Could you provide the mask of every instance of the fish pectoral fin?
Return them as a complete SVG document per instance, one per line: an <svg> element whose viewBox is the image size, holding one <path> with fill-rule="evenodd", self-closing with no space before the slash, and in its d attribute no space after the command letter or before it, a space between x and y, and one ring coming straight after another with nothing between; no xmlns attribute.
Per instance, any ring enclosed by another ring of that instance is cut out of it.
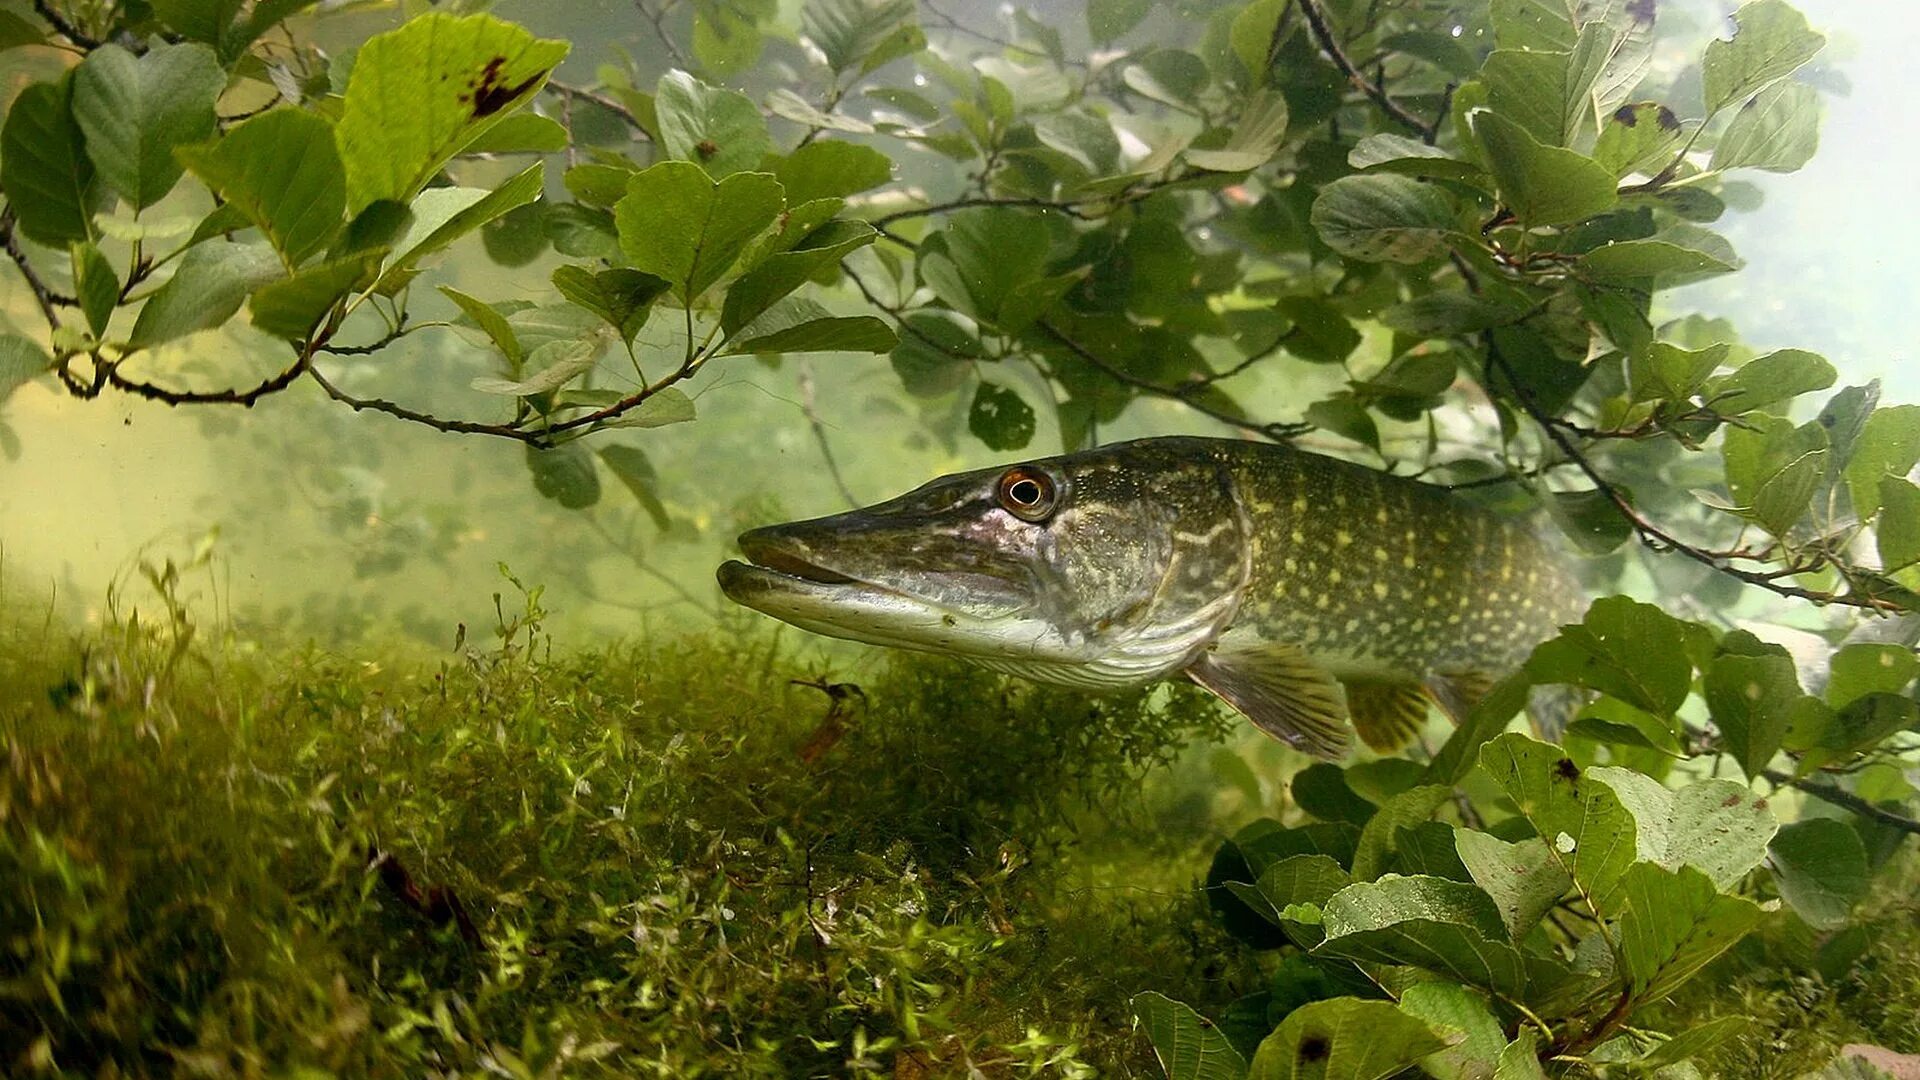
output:
<svg viewBox="0 0 1920 1080"><path fill-rule="evenodd" d="M1457 672L1430 676L1424 683L1427 691L1456 727L1463 722L1471 708L1486 696L1498 679L1485 672Z"/></svg>
<svg viewBox="0 0 1920 1080"><path fill-rule="evenodd" d="M1381 753L1390 753L1407 745L1425 727L1431 698L1419 684L1404 684L1351 681L1345 684L1345 696L1353 727L1367 746Z"/></svg>
<svg viewBox="0 0 1920 1080"><path fill-rule="evenodd" d="M1336 759L1344 755L1349 746L1346 697L1340 684L1327 671L1312 663L1297 645L1271 644L1240 650L1208 652L1187 668L1188 676L1229 703L1267 733L1300 750L1320 758Z"/></svg>

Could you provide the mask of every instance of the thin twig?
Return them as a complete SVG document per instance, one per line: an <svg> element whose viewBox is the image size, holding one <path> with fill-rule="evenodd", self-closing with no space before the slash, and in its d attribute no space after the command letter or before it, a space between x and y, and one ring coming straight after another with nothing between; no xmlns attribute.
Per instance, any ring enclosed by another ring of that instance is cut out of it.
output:
<svg viewBox="0 0 1920 1080"><path fill-rule="evenodd" d="M1142 391L1178 401L1200 413L1220 422L1278 442L1289 441L1314 428L1312 424L1299 423L1261 422L1247 419L1197 400L1179 387L1167 387L1124 371L1075 340L1049 321L1042 319L1033 324L1041 332L1111 378Z"/></svg>
<svg viewBox="0 0 1920 1080"><path fill-rule="evenodd" d="M634 0L635 7L652 26L663 47L676 66L684 69L691 66L688 60L678 47L673 35L669 33L665 25L665 19L671 8L671 1L656 9L645 0Z"/></svg>
<svg viewBox="0 0 1920 1080"><path fill-rule="evenodd" d="M635 113L621 102L603 93L550 80L545 88L569 100L585 100L614 113L631 126L643 138L651 139L650 133Z"/></svg>
<svg viewBox="0 0 1920 1080"><path fill-rule="evenodd" d="M854 496L844 478L830 447L825 427L815 407L814 385L810 366L803 358L797 364L797 378L801 408L810 425L831 478L841 495L850 507L859 507L860 501Z"/></svg>
<svg viewBox="0 0 1920 1080"><path fill-rule="evenodd" d="M82 32L71 20L54 8L50 0L34 0L34 10L58 33L79 48L90 50L98 48L103 42Z"/></svg>
<svg viewBox="0 0 1920 1080"><path fill-rule="evenodd" d="M1831 804L1912 835L1920 835L1920 822L1884 809L1861 797L1832 784L1808 779L1798 779L1777 770L1767 769L1760 774L1777 785L1790 786Z"/></svg>
<svg viewBox="0 0 1920 1080"><path fill-rule="evenodd" d="M54 293L34 269L16 234L16 213L10 203L0 214L0 246L16 266L32 292L50 328L57 329L62 325L55 307L73 306L77 303L76 299Z"/></svg>
<svg viewBox="0 0 1920 1080"><path fill-rule="evenodd" d="M173 390L143 381L130 379L120 374L117 362L102 362L107 382L117 389L172 406L187 404L232 404L250 408L262 398L285 390L307 371L311 363L312 347L302 351L293 364L275 375L250 388L213 391L185 391Z"/></svg>
<svg viewBox="0 0 1920 1080"><path fill-rule="evenodd" d="M1431 124L1416 116L1393 99L1382 86L1366 78L1340 46L1317 0L1299 0L1299 5L1317 42L1335 65L1351 82L1371 99L1391 118L1431 143L1436 139L1439 128L1445 116L1445 111Z"/></svg>
<svg viewBox="0 0 1920 1080"><path fill-rule="evenodd" d="M1556 419L1541 407L1490 333L1482 335L1489 361L1509 385L1521 407L1569 461L1577 467L1635 531L1644 544L1655 551L1673 551L1721 573L1782 596L1806 600L1818 604L1838 604L1872 610L1898 611L1900 606L1874 596L1855 593L1841 595L1785 584L1772 575L1731 566L1724 554L1712 552L1682 540L1644 516L1582 453Z"/></svg>

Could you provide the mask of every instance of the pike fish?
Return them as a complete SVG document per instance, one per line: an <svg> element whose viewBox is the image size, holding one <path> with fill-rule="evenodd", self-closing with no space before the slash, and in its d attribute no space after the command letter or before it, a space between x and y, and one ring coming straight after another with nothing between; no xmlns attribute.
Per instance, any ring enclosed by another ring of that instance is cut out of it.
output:
<svg viewBox="0 0 1920 1080"><path fill-rule="evenodd" d="M1093 689L1128 687L1184 675L1217 694L1266 732L1305 752L1332 759L1348 751L1350 725L1372 748L1391 751L1414 738L1434 702L1457 722L1496 679L1520 667L1534 645L1577 617L1584 596L1562 555L1526 523L1500 517L1436 487L1288 447L1221 439L1163 437L947 476L886 502L848 513L755 529L738 538L746 560L723 563L717 579L729 599L810 631L872 644L951 655L1030 679Z"/></svg>

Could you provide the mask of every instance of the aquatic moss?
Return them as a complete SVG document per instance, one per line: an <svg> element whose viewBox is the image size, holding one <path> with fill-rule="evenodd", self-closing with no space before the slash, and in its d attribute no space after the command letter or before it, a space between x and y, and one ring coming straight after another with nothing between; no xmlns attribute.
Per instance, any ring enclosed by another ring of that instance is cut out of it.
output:
<svg viewBox="0 0 1920 1080"><path fill-rule="evenodd" d="M1098 698L1018 684L945 662L901 659L862 686L802 683L767 639L726 632L659 646L628 645L563 655L537 636L537 610L505 628L505 647L463 650L458 661L403 672L313 649L271 655L237 646L181 648L177 622L124 624L14 669L0 696L0 943L0 1022L9 1070L134 1074L421 1076L491 1072L693 1076L906 1075L1127 1072L1142 1062L1124 999L1147 984L1216 999L1225 947L1192 896L1204 846L1140 860L1122 889L1072 842L1089 825L1143 824L1141 775L1226 720L1204 697L1163 691Z"/></svg>

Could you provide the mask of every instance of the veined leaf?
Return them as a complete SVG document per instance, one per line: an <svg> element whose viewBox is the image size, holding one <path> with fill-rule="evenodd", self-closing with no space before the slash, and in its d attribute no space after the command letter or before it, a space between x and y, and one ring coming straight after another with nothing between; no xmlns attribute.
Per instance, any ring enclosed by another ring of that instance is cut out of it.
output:
<svg viewBox="0 0 1920 1080"><path fill-rule="evenodd" d="M851 252L874 242L878 234L871 226L861 222L831 221L810 233L791 249L770 255L736 281L728 291L722 313L722 328L729 334L736 332L816 274L836 265Z"/></svg>
<svg viewBox="0 0 1920 1080"><path fill-rule="evenodd" d="M472 389L485 393L524 397L552 393L595 367L604 347L604 339L587 338L583 339L551 341L536 348L527 355L525 365L533 371L523 379L512 380L489 376L475 377L471 383Z"/></svg>
<svg viewBox="0 0 1920 1080"><path fill-rule="evenodd" d="M1145 1033L1168 1080L1243 1080L1247 1073L1247 1063L1216 1025L1202 1017L1190 1007L1156 992L1145 992L1132 998L1130 1004L1137 1027Z"/></svg>
<svg viewBox="0 0 1920 1080"><path fill-rule="evenodd" d="M332 126L324 117L302 110L282 107L240 123L215 142L180 149L179 157L197 176L265 234L291 266L297 266L324 248L340 229L346 204L346 181Z"/></svg>
<svg viewBox="0 0 1920 1080"><path fill-rule="evenodd" d="M0 334L0 404L19 388L52 369L53 360L39 344L17 334Z"/></svg>
<svg viewBox="0 0 1920 1080"><path fill-rule="evenodd" d="M774 223L783 205L781 188L771 175L760 173L735 173L716 183L698 166L685 161L662 162L630 178L627 195L616 205L615 216L623 251L638 270L671 281L682 300L690 303L729 270L752 239Z"/></svg>
<svg viewBox="0 0 1920 1080"><path fill-rule="evenodd" d="M1283 140L1289 117L1286 99L1275 89L1262 89L1250 96L1227 142L1218 149L1188 149L1183 153L1187 161L1198 168L1224 172L1238 172L1257 168L1271 159Z"/></svg>
<svg viewBox="0 0 1920 1080"><path fill-rule="evenodd" d="M697 417L694 401L678 388L669 386L657 390L636 406L617 416L594 425L596 430L618 428L651 428L692 421Z"/></svg>
<svg viewBox="0 0 1920 1080"><path fill-rule="evenodd" d="M1728 487L1739 513L1778 536L1785 535L1804 514L1826 468L1827 434L1816 421L1795 427L1790 421L1755 415L1747 426L1728 430L1723 454Z"/></svg>
<svg viewBox="0 0 1920 1080"><path fill-rule="evenodd" d="M522 28L487 15L457 16L435 12L412 20L398 29L369 38L355 58L337 131L347 183L349 213L355 214L378 198L408 203L449 160L531 98L569 49L565 41L537 39Z"/></svg>
<svg viewBox="0 0 1920 1080"><path fill-rule="evenodd" d="M548 449L537 448L530 444L525 447L525 459L537 492L569 509L585 509L598 503L602 492L592 453L577 440Z"/></svg>
<svg viewBox="0 0 1920 1080"><path fill-rule="evenodd" d="M250 293L285 274L280 257L265 243L240 244L223 241L210 241L193 246L181 258L172 278L143 303L127 342L132 349L151 348L194 332L222 325L237 312Z"/></svg>
<svg viewBox="0 0 1920 1080"><path fill-rule="evenodd" d="M1310 1003L1291 1011L1274 1032L1261 1043L1248 1071L1248 1080L1384 1080L1449 1045L1427 1023L1383 1001L1344 997Z"/></svg>
<svg viewBox="0 0 1920 1080"><path fill-rule="evenodd" d="M630 343L644 325L652 309L653 301L669 289L671 285L663 279L639 271L622 268L593 271L583 267L569 265L556 268L551 276L556 289L570 301L596 313Z"/></svg>
<svg viewBox="0 0 1920 1080"><path fill-rule="evenodd" d="M197 44L155 45L139 56L117 44L106 44L90 52L74 72L72 108L75 120L85 134L87 151L101 179L140 210L157 202L171 190L183 172L173 149L206 139L216 131L215 103L228 79L212 49Z"/></svg>
<svg viewBox="0 0 1920 1080"><path fill-rule="evenodd" d="M83 150L81 129L75 122L70 105L73 77L69 75L56 82L30 84L15 97L0 130L0 184L18 221L20 231L33 240L56 248L92 238L91 217L99 202L92 163Z"/></svg>
<svg viewBox="0 0 1920 1080"><path fill-rule="evenodd" d="M1325 939L1314 951L1315 955L1336 956L1354 960L1415 966L1510 997L1519 997L1525 990L1525 966L1519 953L1510 942L1501 915L1493 900L1476 886L1435 877L1390 875L1375 882L1359 882L1336 893L1322 908Z"/></svg>
<svg viewBox="0 0 1920 1080"><path fill-rule="evenodd" d="M1819 105L1817 92L1810 86L1786 81L1767 88L1740 109L1715 146L1709 168L1722 170L1745 167L1783 173L1797 170L1809 161L1818 147Z"/></svg>
<svg viewBox="0 0 1920 1080"><path fill-rule="evenodd" d="M337 302L350 293L368 287L386 253L384 248L314 264L285 279L273 282L255 292L248 303L253 324L263 332L288 340L302 340L327 316Z"/></svg>
<svg viewBox="0 0 1920 1080"><path fill-rule="evenodd" d="M1826 818L1811 818L1783 827L1770 845L1769 864L1783 900L1810 925L1819 930L1835 930L1845 925L1853 906L1866 897L1871 881L1867 854L1858 832L1845 821Z"/></svg>
<svg viewBox="0 0 1920 1080"><path fill-rule="evenodd" d="M809 0L802 8L801 27L804 37L819 49L836 75L851 71L864 75L892 60L924 48L925 40L916 19L916 7L911 0Z"/></svg>
<svg viewBox="0 0 1920 1080"><path fill-rule="evenodd" d="M1765 802L1744 785L1723 779L1698 780L1678 790L1671 790L1652 777L1633 770L1610 766L1588 768L1587 777L1610 787L1636 822L1636 858L1675 871L1686 865L1704 872L1717 888L1730 889L1761 863L1779 825Z"/></svg>
<svg viewBox="0 0 1920 1080"><path fill-rule="evenodd" d="M90 329L97 337L103 335L119 298L121 287L117 274L106 256L92 243L76 242L69 246L75 294Z"/></svg>
<svg viewBox="0 0 1920 1080"><path fill-rule="evenodd" d="M1783 648L1762 646L1755 654L1723 653L1716 657L1703 676L1703 691L1715 726L1720 730L1722 744L1731 752L1749 780L1759 775L1782 745L1793 718L1793 708L1802 696L1796 666Z"/></svg>
<svg viewBox="0 0 1920 1080"><path fill-rule="evenodd" d="M385 293L399 288L423 259L518 207L531 203L540 196L544 182L544 163L537 162L493 190L458 187L435 188L421 193L412 203L412 220L408 230L393 247L397 253L384 270L378 288Z"/></svg>
<svg viewBox="0 0 1920 1080"><path fill-rule="evenodd" d="M525 354L511 323L498 310L482 301L449 286L442 285L439 290L456 304L492 341L504 354L510 371L518 371Z"/></svg>
<svg viewBox="0 0 1920 1080"><path fill-rule="evenodd" d="M775 166L774 175L782 186L788 205L796 207L815 200L847 197L888 183L893 174L893 163L887 156L869 146L836 140L818 140L794 150Z"/></svg>
<svg viewBox="0 0 1920 1080"><path fill-rule="evenodd" d="M899 343L894 331L878 318L871 316L834 317L814 301L789 298L768 310L740 331L727 345L727 355L820 352L889 352Z"/></svg>
<svg viewBox="0 0 1920 1080"><path fill-rule="evenodd" d="M1880 507L1880 480L1886 476L1905 478L1920 462L1920 405L1896 405L1875 409L1867 418L1856 440L1844 470L1855 512L1863 522L1872 519Z"/></svg>
<svg viewBox="0 0 1920 1080"><path fill-rule="evenodd" d="M1623 972L1635 1000L1648 1003L1665 997L1733 945L1758 923L1763 913L1758 905L1742 897L1721 894L1706 873L1687 865L1674 872L1644 861L1631 867L1622 883L1623 910L1618 931Z"/></svg>
<svg viewBox="0 0 1920 1080"><path fill-rule="evenodd" d="M1702 86L1707 110L1713 112L1746 97L1789 74L1811 59L1825 43L1824 36L1810 29L1804 16L1783 0L1754 0L1733 13L1737 31L1731 41L1717 40L1708 43L1702 67Z"/></svg>
<svg viewBox="0 0 1920 1080"><path fill-rule="evenodd" d="M773 148L763 116L750 98L736 91L706 85L684 71L673 70L660 78L654 99L663 151L672 158L697 164L715 179L758 168Z"/></svg>
<svg viewBox="0 0 1920 1080"><path fill-rule="evenodd" d="M1481 765L1506 792L1552 852L1555 860L1603 916L1620 911L1623 876L1635 860L1635 821L1610 788L1589 778L1559 748L1516 733L1498 735L1482 749Z"/></svg>
<svg viewBox="0 0 1920 1080"><path fill-rule="evenodd" d="M1561 635L1537 648L1526 666L1534 681L1583 686L1606 693L1654 715L1669 716L1685 701L1693 672L1684 649L1684 630L1680 623L1656 606L1621 597L1606 597L1594 602L1581 623L1562 628Z"/></svg>
<svg viewBox="0 0 1920 1080"><path fill-rule="evenodd" d="M1543 840L1535 836L1511 845L1485 832L1459 828L1454 837L1458 855L1476 884L1496 903L1510 940L1523 940L1573 884L1565 867Z"/></svg>
<svg viewBox="0 0 1920 1080"><path fill-rule="evenodd" d="M1518 124L1491 111L1474 113L1471 120L1474 133L1486 149L1488 162L1502 199L1522 222L1530 226L1568 225L1591 218L1613 207L1618 200L1614 175L1595 161L1577 152L1541 143Z"/></svg>
<svg viewBox="0 0 1920 1080"><path fill-rule="evenodd" d="M1408 177L1385 174L1342 177L1323 187L1313 203L1310 220L1324 242L1337 252L1364 261L1422 262L1443 252L1447 235L1455 230L1454 211L1450 200L1439 188Z"/></svg>

